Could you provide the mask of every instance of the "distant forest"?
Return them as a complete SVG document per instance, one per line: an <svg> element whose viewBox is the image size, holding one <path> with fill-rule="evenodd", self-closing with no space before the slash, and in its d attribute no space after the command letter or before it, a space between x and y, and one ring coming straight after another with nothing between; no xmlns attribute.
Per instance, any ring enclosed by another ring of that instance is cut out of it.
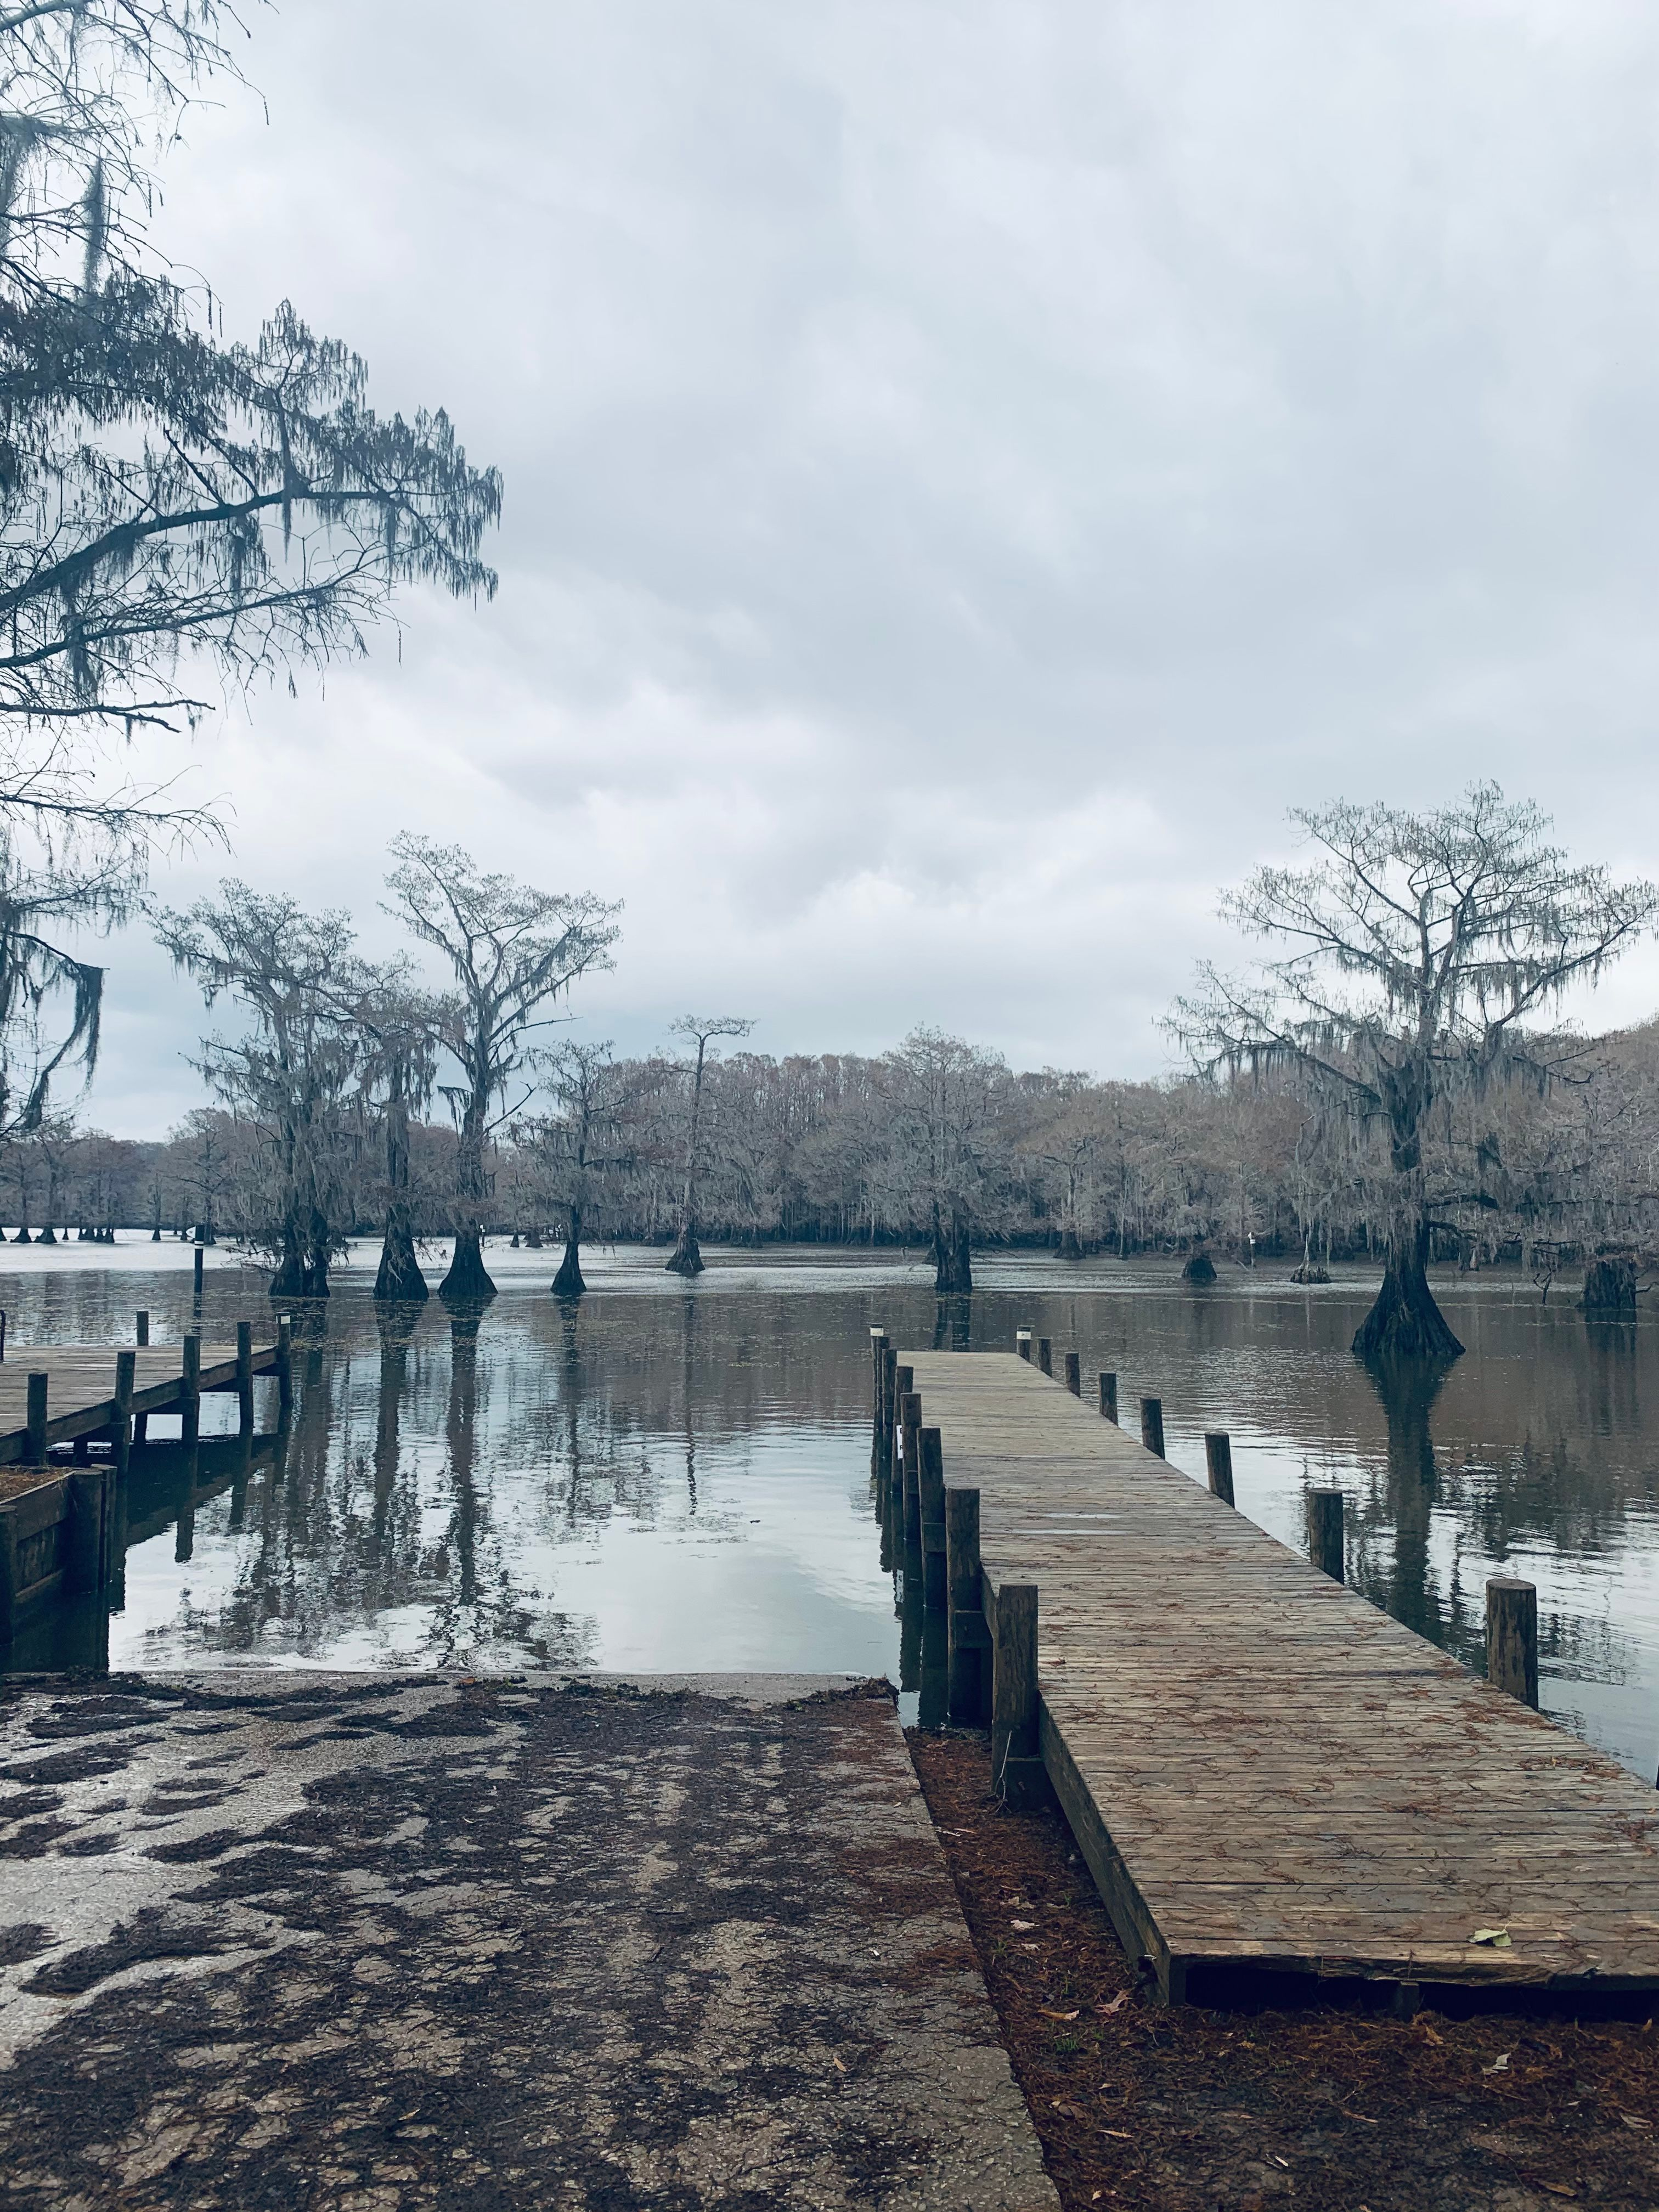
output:
<svg viewBox="0 0 1659 2212"><path fill-rule="evenodd" d="M923 1030L882 1056L710 1054L702 1074L696 1216L702 1234L719 1242L931 1246L939 1208L963 1224L973 1246L1049 1249L1063 1255L1212 1253L1218 1260L1273 1259L1314 1273L1330 1260L1372 1256L1387 1234L1387 1175L1350 1116L1327 1113L1269 1077L1121 1083L1063 1071L1015 1072L996 1054ZM1566 1079L1539 1095L1510 1085L1438 1107L1425 1157L1440 1200L1432 1223L1435 1257L1468 1267L1519 1262L1543 1276L1603 1249L1659 1252L1659 1022L1583 1043ZM681 1224L695 1070L690 1058L613 1059L601 1048L573 1070L568 1047L520 1085L525 1097L488 1139L484 1227L536 1244L564 1241L574 1202L586 1240L672 1244ZM276 1132L254 1115L204 1106L161 1143L48 1127L4 1148L0 1194L12 1235L95 1237L119 1227L271 1248ZM387 1203L382 1101L369 1083L343 1086L309 1131L331 1237L380 1235ZM410 1124L408 1200L415 1234L436 1238L452 1230L458 1134L448 1121L426 1117Z"/></svg>

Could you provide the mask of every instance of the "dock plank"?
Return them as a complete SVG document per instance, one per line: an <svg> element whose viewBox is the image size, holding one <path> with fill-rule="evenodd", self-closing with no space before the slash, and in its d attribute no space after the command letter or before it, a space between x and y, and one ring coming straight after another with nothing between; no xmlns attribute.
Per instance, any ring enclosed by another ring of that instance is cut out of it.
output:
<svg viewBox="0 0 1659 2212"><path fill-rule="evenodd" d="M1659 1798L1613 1761L1484 1681L1297 1555L1016 1355L905 1352L927 1425L941 1430L946 1483L979 1488L982 1565L989 1584L1037 1583L1041 1742L1044 1763L1126 1947L1151 1959L1164 1996L1181 1999L1208 1970L1254 1965L1316 1976L1588 1989L1659 1989ZM1508 1948L1472 1942L1477 1929L1506 1928Z"/></svg>

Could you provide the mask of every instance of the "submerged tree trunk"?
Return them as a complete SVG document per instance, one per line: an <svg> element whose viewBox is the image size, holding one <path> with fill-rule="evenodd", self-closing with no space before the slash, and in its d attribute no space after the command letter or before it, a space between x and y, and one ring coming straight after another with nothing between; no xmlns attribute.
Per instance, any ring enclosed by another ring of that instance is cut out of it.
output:
<svg viewBox="0 0 1659 2212"><path fill-rule="evenodd" d="M955 1212L947 1225L935 1206L933 1238L936 1274L936 1295L945 1297L969 1295L973 1289L969 1233L965 1217Z"/></svg>
<svg viewBox="0 0 1659 2212"><path fill-rule="evenodd" d="M1428 1229L1420 1219L1401 1224L1390 1238L1386 1273L1376 1301L1352 1341L1352 1352L1367 1363L1444 1363L1461 1356L1464 1348L1444 1321L1427 1282Z"/></svg>
<svg viewBox="0 0 1659 2212"><path fill-rule="evenodd" d="M473 1059L468 1071L471 1084L459 1134L459 1196L457 1206L454 1248L449 1268L440 1287L441 1298L462 1303L488 1300L496 1296L496 1288L482 1260L482 1231L488 1195L485 1185L484 1145L492 1077L486 1049L475 1042Z"/></svg>
<svg viewBox="0 0 1659 2212"><path fill-rule="evenodd" d="M561 1298L575 1298L584 1295L586 1287L580 1270L580 1257L582 1218L580 1208L573 1204L569 1209L569 1218L563 1258L551 1286L553 1296Z"/></svg>
<svg viewBox="0 0 1659 2212"><path fill-rule="evenodd" d="M1206 1249L1201 1246L1188 1257L1182 1268L1182 1279L1189 1285L1206 1285L1213 1284L1217 1279L1217 1273L1212 1258Z"/></svg>
<svg viewBox="0 0 1659 2212"><path fill-rule="evenodd" d="M687 1277L693 1277L703 1271L704 1267L694 1224L688 1218L683 1224L672 1254L665 1265L665 1270Z"/></svg>
<svg viewBox="0 0 1659 2212"><path fill-rule="evenodd" d="M1628 1256L1603 1255L1595 1257L1586 1270L1582 1304L1587 1320L1634 1322L1638 1310L1638 1279L1636 1266Z"/></svg>
<svg viewBox="0 0 1659 2212"><path fill-rule="evenodd" d="M425 1301L430 1294L417 1260L412 1231L408 1193L410 1179L409 1113L403 1066L400 1061L393 1066L386 1115L386 1140L388 1196L381 1255L373 1294L376 1301L417 1303Z"/></svg>
<svg viewBox="0 0 1659 2212"><path fill-rule="evenodd" d="M276 1298L300 1298L306 1295L306 1271L297 1221L291 1215L283 1221L281 1249L277 1266L269 1288L269 1295Z"/></svg>

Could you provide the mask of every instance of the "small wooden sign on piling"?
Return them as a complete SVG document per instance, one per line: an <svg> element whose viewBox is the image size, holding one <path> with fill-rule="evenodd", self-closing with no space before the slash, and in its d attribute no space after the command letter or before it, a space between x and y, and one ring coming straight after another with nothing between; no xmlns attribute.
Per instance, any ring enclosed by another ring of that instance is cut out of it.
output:
<svg viewBox="0 0 1659 2212"><path fill-rule="evenodd" d="M1032 1331L1029 1328L1023 1328L1016 1330L1016 1350L1018 1356L1029 1363L1032 1358Z"/></svg>

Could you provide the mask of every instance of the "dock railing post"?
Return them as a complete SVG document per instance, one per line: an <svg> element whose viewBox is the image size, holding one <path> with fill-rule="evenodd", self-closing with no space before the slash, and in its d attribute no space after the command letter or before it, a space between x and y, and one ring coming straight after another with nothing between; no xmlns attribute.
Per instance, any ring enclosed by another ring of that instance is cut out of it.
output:
<svg viewBox="0 0 1659 2212"><path fill-rule="evenodd" d="M1022 1359L1030 1362L1032 1358L1032 1332L1028 1328L1022 1328L1016 1330L1016 1352Z"/></svg>
<svg viewBox="0 0 1659 2212"><path fill-rule="evenodd" d="M252 1324L247 1320L236 1322L236 1378L239 1413L239 1435L246 1438L253 1433L254 1412Z"/></svg>
<svg viewBox="0 0 1659 2212"><path fill-rule="evenodd" d="M1099 1409L1102 1416L1116 1425L1118 1419L1118 1400L1117 1376L1115 1372L1101 1371L1098 1377L1099 1393Z"/></svg>
<svg viewBox="0 0 1659 2212"><path fill-rule="evenodd" d="M1038 1589L1035 1583L1003 1583L997 1589L993 1642L991 1747L993 1786L1006 1802L1018 1806L1041 1801L1044 1779L1040 1756L1037 1668Z"/></svg>
<svg viewBox="0 0 1659 2212"><path fill-rule="evenodd" d="M284 1415L291 1410L293 1400L292 1373L292 1324L290 1316L278 1316L276 1360L276 1368L278 1380L279 1411Z"/></svg>
<svg viewBox="0 0 1659 2212"><path fill-rule="evenodd" d="M1538 1640L1536 1590L1532 1582L1499 1576L1486 1580L1486 1649L1487 1680L1493 1686L1538 1710Z"/></svg>
<svg viewBox="0 0 1659 2212"><path fill-rule="evenodd" d="M0 1308L0 1363L3 1362L4 1358L7 1320L5 1310Z"/></svg>
<svg viewBox="0 0 1659 2212"><path fill-rule="evenodd" d="M1064 1356L1064 1370L1066 1387L1073 1395L1081 1397L1080 1370L1080 1355L1075 1352L1067 1352Z"/></svg>
<svg viewBox="0 0 1659 2212"><path fill-rule="evenodd" d="M920 1507L925 1606L931 1610L943 1610L947 1605L947 1572L945 1553L945 1500L941 1431L935 1426L920 1430Z"/></svg>
<svg viewBox="0 0 1659 2212"><path fill-rule="evenodd" d="M1037 1364L1042 1375L1052 1376L1053 1371L1051 1340L1046 1337L1039 1337L1036 1340Z"/></svg>
<svg viewBox="0 0 1659 2212"><path fill-rule="evenodd" d="M1235 1506L1235 1500L1230 1437L1227 1432L1206 1432L1205 1442L1208 1486L1212 1493L1229 1506Z"/></svg>
<svg viewBox="0 0 1659 2212"><path fill-rule="evenodd" d="M902 1532L905 1543L920 1545L921 1534L920 1494L920 1461L921 1395L913 1389L907 1389L900 1398L902 1493L903 1500Z"/></svg>
<svg viewBox="0 0 1659 2212"><path fill-rule="evenodd" d="M27 1463L32 1466L45 1466L46 1459L46 1432L48 1415L49 1375L45 1371L29 1372L27 1381L27 1416L26 1449Z"/></svg>
<svg viewBox="0 0 1659 2212"><path fill-rule="evenodd" d="M198 1245L195 1250L193 1257L193 1297L198 1306L203 1297L204 1255L203 1248Z"/></svg>
<svg viewBox="0 0 1659 2212"><path fill-rule="evenodd" d="M1345 1583L1344 1494L1339 1490L1318 1490L1309 1492L1307 1507L1310 1557L1312 1565L1340 1583Z"/></svg>
<svg viewBox="0 0 1659 2212"><path fill-rule="evenodd" d="M1160 1457L1165 1457L1162 1405L1160 1398L1143 1395L1140 1401L1140 1418L1141 1440L1145 1449Z"/></svg>
<svg viewBox="0 0 1659 2212"><path fill-rule="evenodd" d="M947 1706L951 1720L976 1724L984 1717L983 1655L988 1646L981 1585L980 1522L981 1492L977 1488L946 1486L944 1498L947 1596Z"/></svg>
<svg viewBox="0 0 1659 2212"><path fill-rule="evenodd" d="M199 1437L201 1337L193 1332L183 1338L180 1400L181 1419L181 1442L187 1447L196 1445Z"/></svg>

